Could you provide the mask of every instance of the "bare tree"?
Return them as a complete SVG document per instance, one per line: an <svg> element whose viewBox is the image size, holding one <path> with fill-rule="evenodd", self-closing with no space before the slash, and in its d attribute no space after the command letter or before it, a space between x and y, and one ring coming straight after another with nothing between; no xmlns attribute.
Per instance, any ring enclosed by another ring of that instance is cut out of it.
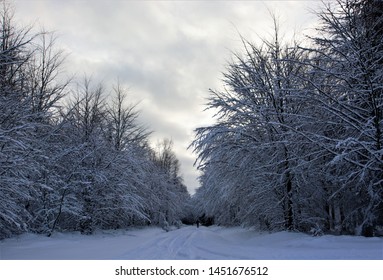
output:
<svg viewBox="0 0 383 280"><path fill-rule="evenodd" d="M146 128L138 123L139 111L136 110L137 104L133 105L125 104L127 101L127 96L126 92L118 82L117 85L113 87L114 96L110 104L107 109L107 118L108 126L107 124L108 133L107 137L112 141L115 149L119 151L123 150L130 144L138 144L146 141L147 138L150 133Z"/></svg>
<svg viewBox="0 0 383 280"><path fill-rule="evenodd" d="M34 52L28 64L27 75L26 79L29 84L28 87L28 92L30 96L32 109L35 112L42 112L46 113L51 111L66 94L66 90L71 79L69 79L62 77L63 71L63 64L66 58L62 50L57 50L56 45L56 38L53 32L42 31L33 41Z"/></svg>

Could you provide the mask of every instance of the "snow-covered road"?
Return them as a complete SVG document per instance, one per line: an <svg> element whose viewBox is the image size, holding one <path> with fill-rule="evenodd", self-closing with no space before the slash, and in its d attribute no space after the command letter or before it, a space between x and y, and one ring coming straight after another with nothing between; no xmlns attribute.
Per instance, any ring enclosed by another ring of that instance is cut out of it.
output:
<svg viewBox="0 0 383 280"><path fill-rule="evenodd" d="M66 234L57 233L50 238L31 234L25 234L18 237L4 240L0 242L0 259L141 259L229 259L376 259L383 260L383 239L345 236L329 236L313 237L299 233L282 232L270 234L266 233L261 234L247 229L240 228L202 227L198 228L189 226L180 229L167 232L157 228L134 229L126 231L104 232L89 236L84 236L77 233Z"/></svg>

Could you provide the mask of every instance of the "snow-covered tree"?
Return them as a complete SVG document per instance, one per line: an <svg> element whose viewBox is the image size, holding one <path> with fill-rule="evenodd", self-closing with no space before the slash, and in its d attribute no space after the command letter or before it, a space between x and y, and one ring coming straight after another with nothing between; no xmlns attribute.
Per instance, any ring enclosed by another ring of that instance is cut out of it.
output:
<svg viewBox="0 0 383 280"><path fill-rule="evenodd" d="M13 19L13 11L5 2L1 2L0 23L0 145L0 238L26 230L29 216L27 210L29 200L35 193L33 182L33 177L37 176L40 170L37 159L39 152L34 149L36 137L36 130L39 126L36 116L31 107L31 99L26 87L26 69L33 54L30 48L33 37L29 29L16 29Z"/></svg>
<svg viewBox="0 0 383 280"><path fill-rule="evenodd" d="M383 100L382 91L383 75L382 68L383 46L382 36L383 18L383 6L382 1L368 0L340 0L335 6L329 5L319 15L321 22L318 36L312 38L316 48L311 50L311 74L317 78L310 79L319 107L327 114L322 114L323 122L332 126L331 131L322 131L314 141L328 143L327 149L333 154L329 163L331 167L333 188L330 200L335 199L343 215L341 220L343 228L349 232L355 231L356 234L372 235L374 226L378 223L382 224L383 220L382 211L383 192L382 121L383 115L382 110Z"/></svg>
<svg viewBox="0 0 383 280"><path fill-rule="evenodd" d="M190 197L186 187L183 183L183 180L180 173L180 164L172 148L173 143L172 140L166 139L157 144L157 150L153 150L152 159L155 170L154 185L151 185L154 187L158 202L157 206L160 211L157 210L157 214L153 213L157 222L166 228L169 225L176 225L180 224L182 218L188 215L185 208Z"/></svg>
<svg viewBox="0 0 383 280"><path fill-rule="evenodd" d="M193 144L199 154L200 168L205 172L209 172L203 178L208 181L202 184L210 188L216 183L222 189L219 193L223 192L227 207L218 207L220 211L226 211L226 215L230 215L225 220L241 224L252 223L256 220L276 228L294 229L297 225L295 217L299 201L295 197L299 187L296 182L295 171L300 142L291 129L296 126L302 106L300 99L301 88L298 78L304 69L303 65L296 63L302 54L296 46L282 46L279 39L278 28L275 20L275 34L272 40L264 40L261 46L244 41L245 56L236 55L234 62L229 65L225 78L226 91L212 91L208 106L217 110L218 123L210 127L196 129L197 137Z"/></svg>
<svg viewBox="0 0 383 280"><path fill-rule="evenodd" d="M50 144L52 139L57 137L58 132L54 124L57 120L59 109L58 102L65 94L65 89L69 83L63 79L59 79L62 63L62 53L55 50L53 36L48 38L46 33L32 33L31 29L16 29L12 16L12 8L2 1L1 23L2 45L0 73L1 87L0 112L1 169L0 178L2 187L0 191L2 201L0 205L3 223L1 228L8 233L1 232L0 237L25 230L32 229L40 232L47 230L50 213L51 199L56 181L49 181L53 185L48 184L52 166L48 163L49 159L54 158L58 147Z"/></svg>
<svg viewBox="0 0 383 280"><path fill-rule="evenodd" d="M212 91L208 106L218 111L216 124L209 127L198 128L193 146L199 155L199 168L205 173L201 177L201 188L195 196L201 200L197 205L197 212L213 216L218 223L258 225L262 228L296 229L318 233L325 231L342 232L372 236L375 227L382 224L382 173L382 63L383 52L382 44L383 1L341 0L335 5L330 3L319 13L320 23L317 34L309 39L308 43L281 47L277 34L272 41L265 41L261 47L245 42L243 56L237 55L225 74L225 90L220 92Z"/></svg>

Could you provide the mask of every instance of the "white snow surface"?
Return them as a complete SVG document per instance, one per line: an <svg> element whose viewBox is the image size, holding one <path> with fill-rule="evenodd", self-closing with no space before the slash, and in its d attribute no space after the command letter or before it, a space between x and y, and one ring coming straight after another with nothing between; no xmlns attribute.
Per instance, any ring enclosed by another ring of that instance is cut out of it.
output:
<svg viewBox="0 0 383 280"><path fill-rule="evenodd" d="M50 237L33 234L24 234L17 237L6 239L0 242L0 259L7 260L94 260L117 259L155 260L166 259L200 260L206 259L223 260L246 259L287 260L324 260L328 259L359 260L374 259L383 260L383 238L374 237L370 238L351 236L335 236L327 235L316 237L300 233L289 232L267 233L260 233L253 230L238 227L230 228L216 227L199 227L187 226L167 232L159 228L152 227L137 229L98 232L93 235L82 235L78 233L56 233Z"/></svg>

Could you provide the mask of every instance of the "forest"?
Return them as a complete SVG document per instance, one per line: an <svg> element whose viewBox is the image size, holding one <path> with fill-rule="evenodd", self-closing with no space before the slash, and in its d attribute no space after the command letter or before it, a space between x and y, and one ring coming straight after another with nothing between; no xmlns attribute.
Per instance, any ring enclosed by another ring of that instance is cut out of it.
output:
<svg viewBox="0 0 383 280"><path fill-rule="evenodd" d="M319 20L315 33L301 42L286 43L280 39L278 23L274 18L274 38L257 44L242 38L244 51L235 55L224 76L225 91L211 90L207 108L217 111L215 125L198 128L192 146L198 154L197 165L203 173L200 179L201 186L194 197L196 205L196 213L222 225L245 225L268 231L292 230L320 234L327 233L372 236L382 234L383 216L383 165L382 132L383 126L383 0L339 0L325 4L322 11L316 12Z"/></svg>
<svg viewBox="0 0 383 280"><path fill-rule="evenodd" d="M199 220L204 224L251 227L261 231L296 231L318 235L326 233L371 236L382 234L383 226L383 93L383 0L340 0L323 4L323 9L316 12L319 22L313 35L307 35L302 41L281 39L277 17L272 17L275 32L272 39L254 43L242 37L243 51L236 53L223 74L224 90L210 90L207 109L216 112L214 124L195 129L195 138L190 147L197 155L196 165L201 172L200 187L193 196L189 194L180 174L180 164L172 148L172 140L165 139L155 148L149 142L150 129L139 122L139 112L135 103L129 103L128 91L118 82L110 89L86 75L82 77L68 77L65 73L65 53L58 48L54 33L46 31L36 32L33 27L19 27L14 20L12 6L2 1L0 16L0 240L25 232L49 235L56 231L79 231L84 234L92 234L95 230L114 229L153 225L166 229Z"/></svg>
<svg viewBox="0 0 383 280"><path fill-rule="evenodd" d="M50 32L34 32L31 27L17 28L13 19L14 13L11 6L3 1L0 16L1 35L0 46L0 239L26 232L32 232L50 235L55 231L80 231L85 234L90 234L97 229L117 229L135 225L157 225L165 228L180 224L180 220L186 216L186 203L191 198L179 174L179 163L172 149L172 141L165 139L155 148L150 147L148 139L150 130L138 122L139 113L135 104L128 105L128 92L118 83L109 90L100 83L95 82L89 77L66 77L64 69L65 53L56 47L54 34Z"/></svg>

